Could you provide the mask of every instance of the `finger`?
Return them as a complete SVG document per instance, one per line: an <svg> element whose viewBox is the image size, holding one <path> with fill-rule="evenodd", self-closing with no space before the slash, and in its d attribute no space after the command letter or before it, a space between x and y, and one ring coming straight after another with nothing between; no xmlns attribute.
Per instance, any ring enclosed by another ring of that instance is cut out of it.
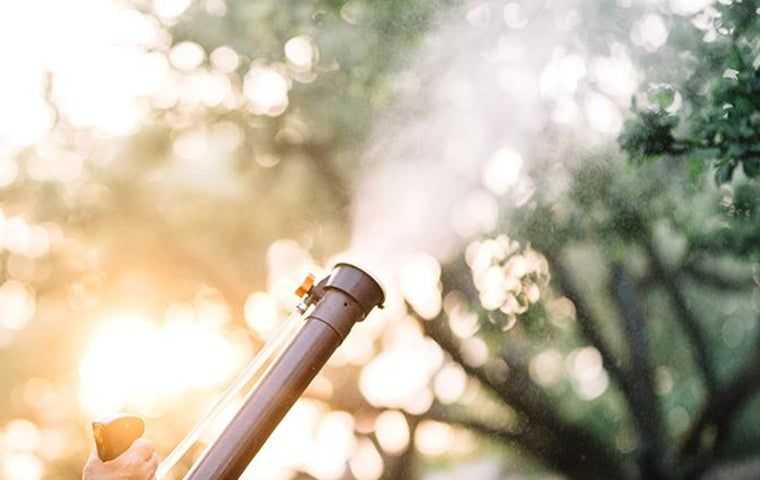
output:
<svg viewBox="0 0 760 480"><path fill-rule="evenodd" d="M131 445L127 452L142 460L146 460L151 458L155 451L153 444L148 440L143 438L139 438Z"/></svg>
<svg viewBox="0 0 760 480"><path fill-rule="evenodd" d="M140 479L149 480L155 480L155 474L159 465L159 458L157 454L153 454L151 457L140 465L138 470Z"/></svg>
<svg viewBox="0 0 760 480"><path fill-rule="evenodd" d="M85 479L97 478L97 472L104 468L103 463L95 452L91 451L87 460L83 468L83 473L82 478Z"/></svg>
<svg viewBox="0 0 760 480"><path fill-rule="evenodd" d="M88 457L87 462L88 463L102 463L102 462L97 453L95 450L91 450Z"/></svg>
<svg viewBox="0 0 760 480"><path fill-rule="evenodd" d="M148 465L147 470L147 478L153 478L157 470L160 463L160 458L158 454L154 453L148 461L147 464Z"/></svg>

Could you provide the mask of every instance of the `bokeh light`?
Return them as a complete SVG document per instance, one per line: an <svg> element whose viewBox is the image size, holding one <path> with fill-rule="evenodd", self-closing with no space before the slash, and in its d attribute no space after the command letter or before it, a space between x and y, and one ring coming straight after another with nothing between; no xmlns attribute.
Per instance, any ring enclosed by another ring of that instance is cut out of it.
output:
<svg viewBox="0 0 760 480"><path fill-rule="evenodd" d="M386 452L393 455L398 455L404 452L410 444L410 432L408 423L404 414L399 411L391 410L386 410L376 417L375 427L375 431L379 443L382 449Z"/></svg>
<svg viewBox="0 0 760 480"><path fill-rule="evenodd" d="M12 330L18 330L24 327L34 316L36 304L33 293L23 283L13 280L6 280L0 287L0 327Z"/></svg>
<svg viewBox="0 0 760 480"><path fill-rule="evenodd" d="M307 272L322 278L334 262L349 258L372 267L386 288L386 306L358 324L242 477L260 480L288 480L304 473L322 480L378 480L410 457L429 478L445 478L452 459L493 464L492 451L445 422L444 411L518 418L505 401L496 407L470 369L480 369L491 383L509 382L512 369L524 367L531 385L568 402L569 417L585 419L592 406L613 404L615 372L606 370L599 348L577 339L583 309L550 284L550 266L537 244L527 244L513 219L567 193L570 175L587 152L614 150L634 95L640 108L672 119L693 113L688 91L669 78L648 84L654 55L671 55L691 24L706 43L727 38L721 3L699 0L580 2L469 2L450 16L439 8L389 9L363 0L288 8L269 2L244 5L228 0L69 1L37 0L4 4L0 16L0 53L5 63L0 99L0 271L0 352L11 358L5 416L0 425L0 479L43 480L76 471L90 445L89 419L123 410L145 416L162 454L177 442L266 339L273 337L299 300L292 293ZM681 436L687 431L697 406L673 404L671 396L698 397L683 387L685 374L675 365L653 365L665 423ZM715 325L721 346L740 351L756 324L724 317L743 307L731 307ZM622 413L605 411L599 421L615 418L614 447L626 455L637 450L639 438L622 426ZM499 476L548 478L530 460L509 448L510 462ZM448 350L428 337L434 328L443 328L452 343ZM209 442L235 412L229 407L202 441ZM418 23L402 46L385 35ZM746 72L738 66L722 70L725 83L738 82ZM550 213L566 220L568 206L557 201ZM501 354L520 355L521 366Z"/></svg>
<svg viewBox="0 0 760 480"><path fill-rule="evenodd" d="M284 75L274 68L262 66L255 66L250 69L245 78L244 91L246 97L250 102L251 107L254 113L272 116L277 116L283 113L287 108L289 101L288 99L289 81Z"/></svg>
<svg viewBox="0 0 760 480"><path fill-rule="evenodd" d="M521 155L517 152L509 148L505 147L494 153L489 160L483 170L483 184L496 195L501 195L507 192L517 181L523 165L523 160Z"/></svg>
<svg viewBox="0 0 760 480"><path fill-rule="evenodd" d="M287 41L284 46L284 52L290 64L299 71L305 71L310 70L318 59L318 51L313 41L310 37L301 35L294 37Z"/></svg>
<svg viewBox="0 0 760 480"><path fill-rule="evenodd" d="M85 408L93 415L104 415L130 407L139 411L158 413L169 407L189 390L218 386L236 372L246 358L247 350L224 333L217 322L197 316L197 312L189 307L176 307L168 311L165 324L160 327L139 313L120 313L110 316L93 334L80 366L81 387L80 398Z"/></svg>

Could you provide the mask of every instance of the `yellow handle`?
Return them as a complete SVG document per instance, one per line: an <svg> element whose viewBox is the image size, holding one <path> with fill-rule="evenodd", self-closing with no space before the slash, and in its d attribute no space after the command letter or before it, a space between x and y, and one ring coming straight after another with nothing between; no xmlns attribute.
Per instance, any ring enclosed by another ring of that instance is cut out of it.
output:
<svg viewBox="0 0 760 480"><path fill-rule="evenodd" d="M145 426L143 421L140 417L122 414L98 420L92 422L93 433L99 458L104 462L112 460L116 458L126 451L135 441L143 435Z"/></svg>

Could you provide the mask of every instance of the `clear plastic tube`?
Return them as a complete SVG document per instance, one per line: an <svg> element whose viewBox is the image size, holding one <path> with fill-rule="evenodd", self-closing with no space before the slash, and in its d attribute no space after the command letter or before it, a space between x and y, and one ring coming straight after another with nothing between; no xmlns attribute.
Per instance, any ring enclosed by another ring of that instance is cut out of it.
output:
<svg viewBox="0 0 760 480"><path fill-rule="evenodd" d="M291 314L275 334L267 340L251 361L225 390L219 399L209 411L180 442L160 464L156 473L156 480L168 480L174 477L168 476L186 455L191 448L197 444L199 440L215 426L216 422L227 410L230 405L255 388L256 384L251 385L252 381L260 379L263 375L282 353L303 325L304 314L297 311Z"/></svg>

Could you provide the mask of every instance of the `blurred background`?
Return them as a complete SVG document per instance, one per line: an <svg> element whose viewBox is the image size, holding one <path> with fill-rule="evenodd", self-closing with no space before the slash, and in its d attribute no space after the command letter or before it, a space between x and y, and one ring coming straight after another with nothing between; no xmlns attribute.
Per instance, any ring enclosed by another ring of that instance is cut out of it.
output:
<svg viewBox="0 0 760 480"><path fill-rule="evenodd" d="M358 325L245 474L248 479L605 479L758 478L760 474L760 348L760 184L760 3L749 0L314 0L302 1L186 0L15 0L0 6L0 479L77 479L91 445L90 420L121 410L142 415L162 455L170 451L296 305L293 290L308 271L323 275L337 260L351 259L375 272L387 289L386 307Z"/></svg>

